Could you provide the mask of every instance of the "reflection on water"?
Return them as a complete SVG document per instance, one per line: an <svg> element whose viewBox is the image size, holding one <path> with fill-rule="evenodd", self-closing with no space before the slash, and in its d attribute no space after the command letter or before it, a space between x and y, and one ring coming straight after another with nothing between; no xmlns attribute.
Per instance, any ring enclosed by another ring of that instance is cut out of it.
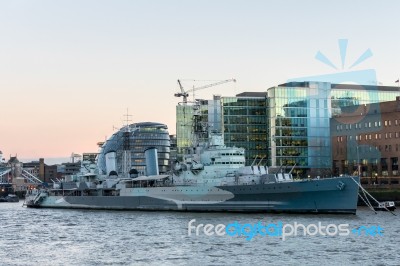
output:
<svg viewBox="0 0 400 266"><path fill-rule="evenodd" d="M0 250L1 265L110 265L151 264L177 265L222 264L273 264L342 265L353 264L376 265L398 265L400 261L398 246L400 239L400 218L385 212L376 214L365 208L360 208L357 215L309 215L263 214L201 213L119 211L64 210L52 209L29 209L21 207L21 203L0 203L0 227L1 231ZM265 223L275 223L280 221L284 223L321 224L349 224L349 228L357 228L363 226L379 225L384 228L384 236L303 236L291 237L284 241L280 237L256 236L249 242L243 237L194 235L188 236L188 222L196 218L196 224L228 224L234 222L255 224L261 221Z"/></svg>

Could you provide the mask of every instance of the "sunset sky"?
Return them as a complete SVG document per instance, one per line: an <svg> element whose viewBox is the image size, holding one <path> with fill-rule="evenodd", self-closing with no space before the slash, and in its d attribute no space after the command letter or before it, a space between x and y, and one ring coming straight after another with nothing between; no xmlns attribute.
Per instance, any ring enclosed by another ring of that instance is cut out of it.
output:
<svg viewBox="0 0 400 266"><path fill-rule="evenodd" d="M97 143L110 136L123 122L123 116L128 108L134 122L154 121L167 124L171 133L175 133L175 106L180 100L173 95L179 90L177 79L186 80L182 83L187 89L219 80L234 78L238 81L196 92L196 97L210 98L214 94L229 96L245 91L262 91L296 77L329 74L344 70L369 48L374 55L351 70L375 69L379 84L393 86L400 75L400 38L398 33L400 1L285 1L203 0L199 1L157 0L134 1L62 0L35 1L1 0L0 5L0 149L6 158L17 153L19 158L68 157L71 153L97 152ZM319 50L337 65L341 67L338 40L348 38L347 61L343 69L335 70L314 59ZM194 82L189 79L202 80Z"/></svg>

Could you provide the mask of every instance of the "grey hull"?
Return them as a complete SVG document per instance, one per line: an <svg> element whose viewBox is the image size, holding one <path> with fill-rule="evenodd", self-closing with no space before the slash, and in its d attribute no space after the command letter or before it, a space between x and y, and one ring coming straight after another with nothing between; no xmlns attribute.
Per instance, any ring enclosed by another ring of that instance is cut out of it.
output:
<svg viewBox="0 0 400 266"><path fill-rule="evenodd" d="M297 182L287 182L257 185L223 186L210 187L204 186L190 186L155 188L143 188L139 190L132 189L131 195L111 196L48 196L39 205L27 204L28 207L65 208L125 210L184 211L213 212L280 212L303 213L356 213L358 194L358 184L351 177L339 177L326 179Z"/></svg>

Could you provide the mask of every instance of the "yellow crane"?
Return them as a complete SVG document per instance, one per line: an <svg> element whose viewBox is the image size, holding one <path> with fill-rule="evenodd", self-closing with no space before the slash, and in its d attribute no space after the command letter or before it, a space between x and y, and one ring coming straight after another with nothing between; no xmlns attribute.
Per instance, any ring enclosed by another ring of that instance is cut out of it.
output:
<svg viewBox="0 0 400 266"><path fill-rule="evenodd" d="M236 79L230 79L217 82L198 87L193 87L192 89L188 90L185 91L182 85L180 80L178 79L177 81L180 88L181 92L177 93L174 94L175 97L183 97L183 103L186 104L187 102L187 97L189 96L189 92L193 92L193 93L198 90L204 89L215 86L230 82L236 82Z"/></svg>

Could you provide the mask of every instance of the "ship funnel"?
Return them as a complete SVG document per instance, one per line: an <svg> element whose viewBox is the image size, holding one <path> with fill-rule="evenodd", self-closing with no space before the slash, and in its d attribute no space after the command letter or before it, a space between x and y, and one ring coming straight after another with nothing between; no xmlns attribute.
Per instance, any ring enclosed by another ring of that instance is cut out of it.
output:
<svg viewBox="0 0 400 266"><path fill-rule="evenodd" d="M146 166L146 174L149 175L159 175L158 160L157 149L154 147L150 147L145 150Z"/></svg>
<svg viewBox="0 0 400 266"><path fill-rule="evenodd" d="M138 177L138 171L136 169L132 168L129 172L129 174L131 178L135 178Z"/></svg>
<svg viewBox="0 0 400 266"><path fill-rule="evenodd" d="M109 175L112 172L116 172L116 152L112 151L113 152L109 152L105 155L106 161L106 170Z"/></svg>

